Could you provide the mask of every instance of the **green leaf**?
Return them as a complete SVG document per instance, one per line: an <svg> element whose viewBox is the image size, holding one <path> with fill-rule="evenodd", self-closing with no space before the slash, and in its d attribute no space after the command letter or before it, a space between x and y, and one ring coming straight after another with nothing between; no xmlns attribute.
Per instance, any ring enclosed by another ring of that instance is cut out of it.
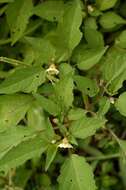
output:
<svg viewBox="0 0 126 190"><path fill-rule="evenodd" d="M98 129L103 127L106 121L104 118L98 117L97 116L93 117L87 117L86 115L82 118L72 122L70 126L69 130L72 135L77 138L84 139L95 134L95 133Z"/></svg>
<svg viewBox="0 0 126 190"><path fill-rule="evenodd" d="M61 20L62 16L63 18L64 11L65 5L64 7L64 2L62 1L49 0L49 1L42 2L42 3L37 5L36 7L35 5L34 11L33 9L34 14L40 17L49 21L57 21Z"/></svg>
<svg viewBox="0 0 126 190"><path fill-rule="evenodd" d="M22 142L15 147L14 147L3 156L1 160L0 158L0 171L4 171L4 170L8 171L10 169L18 166L22 164L29 159L40 156L43 152L47 149L48 145L47 141L43 134L39 133L41 134L39 134L33 138L27 140L23 142Z"/></svg>
<svg viewBox="0 0 126 190"><path fill-rule="evenodd" d="M49 37L53 45L55 46L56 50L56 57L58 61L59 62L65 60L69 58L73 49L78 45L82 37L82 34L79 28L82 22L82 14L80 2L79 0L74 0L67 5L67 9L65 10L63 18L59 23L57 28L55 32Z"/></svg>
<svg viewBox="0 0 126 190"><path fill-rule="evenodd" d="M121 94L117 100L115 105L117 110L124 116L126 116L126 92L125 92Z"/></svg>
<svg viewBox="0 0 126 190"><path fill-rule="evenodd" d="M34 96L39 103L42 107L42 108L52 115L58 115L60 113L60 109L58 105L52 100L44 97L44 96L38 94L34 94Z"/></svg>
<svg viewBox="0 0 126 190"><path fill-rule="evenodd" d="M116 47L111 47L105 57L102 68L102 73L104 81L107 83L106 86L108 92L113 95L114 94L116 94L118 89L121 88L122 84L122 83L126 78L126 74L125 76L126 70L126 55L125 50Z"/></svg>
<svg viewBox="0 0 126 190"><path fill-rule="evenodd" d="M83 118L87 111L81 108L74 108L70 110L68 114L68 119L71 120L77 120Z"/></svg>
<svg viewBox="0 0 126 190"><path fill-rule="evenodd" d="M55 91L56 99L58 103L58 105L62 106L60 107L64 109L69 109L72 105L74 97L73 96L73 90L74 86L73 79L71 76L72 75L67 74L69 75L64 76L64 78L63 78L56 83L54 87Z"/></svg>
<svg viewBox="0 0 126 190"><path fill-rule="evenodd" d="M64 190L68 189L75 190L96 190L96 187L94 179L92 170L88 163L85 161L84 157L83 157L73 154L72 156L65 161L61 169L61 173L58 179L59 185L59 190Z"/></svg>
<svg viewBox="0 0 126 190"><path fill-rule="evenodd" d="M31 47L33 48L33 52L34 52L37 58L35 58L41 60L41 63L48 63L53 59L55 59L55 51L56 51L54 46L50 43L50 41L44 38L32 37L25 37L24 39L24 43L28 43L30 46Z"/></svg>
<svg viewBox="0 0 126 190"><path fill-rule="evenodd" d="M81 91L83 93L90 96L91 97L95 96L99 91L99 88L95 80L91 80L90 78L78 75L75 75L74 78L74 80L77 86L77 89Z"/></svg>
<svg viewBox="0 0 126 190"><path fill-rule="evenodd" d="M39 66L30 66L28 67L22 67L15 69L15 71L6 78L0 85L0 94L10 94L21 91L26 93L35 92L37 91L38 86L40 86L45 80L45 71Z"/></svg>
<svg viewBox="0 0 126 190"><path fill-rule="evenodd" d="M14 2L9 4L6 12L7 20L8 23L10 28L12 40L12 44L13 44L19 40L23 35L27 26L30 16L31 16L33 7L32 0L15 0Z"/></svg>
<svg viewBox="0 0 126 190"><path fill-rule="evenodd" d="M47 150L47 151L46 155L47 153L46 159L45 170L47 171L49 168L55 157L57 152L58 146L54 144L50 144Z"/></svg>
<svg viewBox="0 0 126 190"><path fill-rule="evenodd" d="M119 27L126 24L126 20L124 19L119 15L114 12L110 11L112 12L107 12L105 13L101 16L99 21L101 26L105 29L109 31L110 31L116 28L117 27Z"/></svg>
<svg viewBox="0 0 126 190"><path fill-rule="evenodd" d="M107 49L107 47L101 48L90 49L84 46L85 45L81 45L77 47L73 53L73 61L77 62L77 65L79 69L83 70L87 70L91 68L98 63L106 51Z"/></svg>
<svg viewBox="0 0 126 190"><path fill-rule="evenodd" d="M114 7L117 1L118 0L101 0L103 1L99 0L96 0L96 4L98 8L102 11L105 11L106 10Z"/></svg>
<svg viewBox="0 0 126 190"><path fill-rule="evenodd" d="M104 47L104 41L103 36L101 32L97 30L98 27L96 21L93 17L89 17L85 20L84 31L84 35L86 40L88 44L88 47L91 48L95 48Z"/></svg>
<svg viewBox="0 0 126 190"><path fill-rule="evenodd" d="M13 94L15 95L1 95L0 98L0 131L3 131L10 127L12 127L18 124L24 117L30 106L33 99L31 96L27 95Z"/></svg>
<svg viewBox="0 0 126 190"><path fill-rule="evenodd" d="M115 42L116 45L121 48L126 48L126 30L123 30L117 38Z"/></svg>
<svg viewBox="0 0 126 190"><path fill-rule="evenodd" d="M42 107L38 104L35 102L33 102L35 103L31 105L27 113L27 125L32 128L37 130L41 130L45 128L45 119Z"/></svg>
<svg viewBox="0 0 126 190"><path fill-rule="evenodd" d="M15 127L16 126L12 127L9 127L8 130L1 132L0 133L0 160L2 156L3 158L4 153L5 155L7 151L8 152L12 147L16 146L20 143L26 139L31 138L34 134L35 130L34 130L29 127L19 126Z"/></svg>
<svg viewBox="0 0 126 190"><path fill-rule="evenodd" d="M110 100L106 97L101 97L101 99L99 101L99 108L97 114L100 116L104 116L108 111L110 107Z"/></svg>

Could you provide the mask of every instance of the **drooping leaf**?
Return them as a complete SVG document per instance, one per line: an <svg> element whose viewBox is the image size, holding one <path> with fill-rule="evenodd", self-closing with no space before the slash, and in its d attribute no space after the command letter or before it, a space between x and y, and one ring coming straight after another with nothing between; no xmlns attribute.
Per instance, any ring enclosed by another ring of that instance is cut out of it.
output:
<svg viewBox="0 0 126 190"><path fill-rule="evenodd" d="M62 16L63 18L64 10L65 7L63 1L58 1L50 0L48 1L42 2L42 3L37 5L34 9L33 11L35 15L36 15L40 17L49 21L57 21L61 20Z"/></svg>
<svg viewBox="0 0 126 190"><path fill-rule="evenodd" d="M104 118L98 117L97 116L93 117L88 117L85 115L84 117L72 122L70 126L69 130L72 135L77 138L84 139L95 134L95 133L98 129L103 127L106 121Z"/></svg>
<svg viewBox="0 0 126 190"><path fill-rule="evenodd" d="M18 0L14 1L15 2L9 4L6 12L7 17L7 21L9 25L11 33L12 40L12 44L13 44L19 40L23 35L27 26L30 16L31 16L33 7L32 0L19 0L17 1Z"/></svg>
<svg viewBox="0 0 126 190"><path fill-rule="evenodd" d="M16 126L24 117L31 104L31 103L33 100L33 98L31 96L27 95L13 94L15 95L1 95L0 98L0 131L3 131L9 128L10 127Z"/></svg>
<svg viewBox="0 0 126 190"><path fill-rule="evenodd" d="M37 89L39 85L41 85L45 80L45 71L39 66L30 66L28 67L22 67L15 69L15 71L6 78L0 85L0 94L10 94L21 91L24 92L28 93L32 92L36 92Z"/></svg>
<svg viewBox="0 0 126 190"><path fill-rule="evenodd" d="M125 92L121 94L117 100L115 105L117 110L124 116L126 116L126 92Z"/></svg>
<svg viewBox="0 0 126 190"><path fill-rule="evenodd" d="M92 170L88 163L85 161L84 157L83 157L73 154L72 156L65 161L61 169L61 171L60 175L58 179L59 185L59 190L64 190L68 189L75 190L96 190L96 187L94 179Z"/></svg>

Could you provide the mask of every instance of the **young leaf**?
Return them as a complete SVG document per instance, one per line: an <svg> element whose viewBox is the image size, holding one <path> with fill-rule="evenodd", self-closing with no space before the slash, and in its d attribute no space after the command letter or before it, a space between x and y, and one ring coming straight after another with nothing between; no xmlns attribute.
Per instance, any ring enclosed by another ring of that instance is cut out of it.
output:
<svg viewBox="0 0 126 190"><path fill-rule="evenodd" d="M83 70L87 70L91 68L98 63L106 51L107 49L107 47L96 48L90 49L82 45L80 46L78 46L75 50L73 54L73 61L77 62L77 65L79 69Z"/></svg>
<svg viewBox="0 0 126 190"><path fill-rule="evenodd" d="M0 85L0 94L10 94L21 91L26 93L35 92L36 92L37 89L39 85L41 85L45 80L45 71L39 66L31 66L27 67L22 67L15 69L15 71L6 78Z"/></svg>
<svg viewBox="0 0 126 190"><path fill-rule="evenodd" d="M84 157L83 157L73 154L65 161L61 169L61 171L60 175L58 179L59 185L59 190L64 190L68 189L75 190L96 190L96 187L94 179L92 170L89 164L85 161Z"/></svg>
<svg viewBox="0 0 126 190"><path fill-rule="evenodd" d="M49 168L56 155L58 147L58 146L54 144L50 144L47 150L47 151L46 155L47 153L46 159L45 170L47 171Z"/></svg>
<svg viewBox="0 0 126 190"><path fill-rule="evenodd" d="M107 12L102 15L100 19L100 21L99 21L101 26L108 31L110 31L116 28L117 27L119 27L126 24L126 20L124 19L119 15L114 12L110 11L112 12Z"/></svg>
<svg viewBox="0 0 126 190"><path fill-rule="evenodd" d="M97 130L98 129L103 127L106 121L104 118L99 117L95 116L96 117L89 117L85 116L82 118L72 122L70 126L69 130L72 135L77 138L84 139L90 136L94 135Z"/></svg>
<svg viewBox="0 0 126 190"><path fill-rule="evenodd" d="M32 0L18 0L14 1L15 2L9 4L6 12L7 20L8 23L10 28L11 33L12 43L13 44L19 40L23 35L28 23L30 16L31 16L33 7Z"/></svg>
<svg viewBox="0 0 126 190"><path fill-rule="evenodd" d="M63 78L58 82L56 83L54 87L57 101L58 101L58 104L61 105L61 108L69 109L70 106L71 108L73 101L73 86L74 88L73 80L71 76L72 75L67 74L69 75L64 76L64 78Z"/></svg>
<svg viewBox="0 0 126 190"><path fill-rule="evenodd" d="M125 92L121 94L117 100L115 105L117 110L124 116L126 116L126 92Z"/></svg>
<svg viewBox="0 0 126 190"><path fill-rule="evenodd" d="M48 0L50 1L41 2L43 3L39 4L34 8L33 13L38 16L49 21L55 21L53 22L61 20L62 16L63 18L64 10L64 2L62 1Z"/></svg>
<svg viewBox="0 0 126 190"><path fill-rule="evenodd" d="M110 107L110 100L106 97L102 97L99 101L99 109L97 113L99 116L104 116L108 111Z"/></svg>
<svg viewBox="0 0 126 190"><path fill-rule="evenodd" d="M101 0L103 1L99 0L96 0L96 4L98 8L102 11L105 11L106 10L114 7L117 1L118 0Z"/></svg>
<svg viewBox="0 0 126 190"><path fill-rule="evenodd" d="M3 156L1 160L0 158L0 171L4 171L4 170L8 171L10 169L18 166L22 164L29 159L40 156L47 148L48 147L48 143L46 139L43 134L40 133L40 134L36 136L33 138L27 140L23 142L22 142L15 147L14 147Z"/></svg>
<svg viewBox="0 0 126 190"><path fill-rule="evenodd" d="M31 104L33 100L33 98L31 96L27 95L13 94L15 95L1 95L0 98L0 131L3 131L10 127L16 126L24 117Z"/></svg>
<svg viewBox="0 0 126 190"><path fill-rule="evenodd" d="M77 89L81 91L83 93L90 96L91 97L95 96L99 91L98 85L97 85L96 81L90 79L90 78L78 75L75 75L74 78L74 80L77 86Z"/></svg>
<svg viewBox="0 0 126 190"><path fill-rule="evenodd" d="M42 108L48 112L53 115L58 115L60 113L60 109L58 105L53 101L50 99L46 98L43 96L38 94L34 94L34 96L39 103L42 107Z"/></svg>

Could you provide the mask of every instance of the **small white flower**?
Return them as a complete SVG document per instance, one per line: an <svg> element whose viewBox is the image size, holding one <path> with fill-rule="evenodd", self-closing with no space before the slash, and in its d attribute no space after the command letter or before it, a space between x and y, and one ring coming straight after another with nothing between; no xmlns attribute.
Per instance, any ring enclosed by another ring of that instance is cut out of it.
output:
<svg viewBox="0 0 126 190"><path fill-rule="evenodd" d="M115 102L114 98L112 97L109 98L111 104L114 104Z"/></svg>
<svg viewBox="0 0 126 190"><path fill-rule="evenodd" d="M56 143L56 140L52 140L51 143L54 144Z"/></svg>
<svg viewBox="0 0 126 190"><path fill-rule="evenodd" d="M93 12L94 10L94 9L91 5L87 5L89 6L87 7L89 12Z"/></svg>
<svg viewBox="0 0 126 190"><path fill-rule="evenodd" d="M68 142L67 138L64 138L60 144L59 143L58 147L63 148L73 148L73 146Z"/></svg>
<svg viewBox="0 0 126 190"><path fill-rule="evenodd" d="M46 68L46 72L50 75L58 75L59 74L59 70L56 68L55 64L51 64L47 70Z"/></svg>

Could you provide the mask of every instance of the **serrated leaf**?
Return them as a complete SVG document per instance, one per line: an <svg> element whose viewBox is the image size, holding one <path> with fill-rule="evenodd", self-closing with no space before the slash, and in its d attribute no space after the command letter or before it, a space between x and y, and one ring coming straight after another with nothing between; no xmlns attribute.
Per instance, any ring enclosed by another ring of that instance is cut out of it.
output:
<svg viewBox="0 0 126 190"><path fill-rule="evenodd" d="M95 133L98 129L103 127L106 121L104 118L96 117L98 116L94 117L87 117L86 115L82 118L72 122L69 128L70 133L75 137L77 138L84 139L95 134Z"/></svg>
<svg viewBox="0 0 126 190"><path fill-rule="evenodd" d="M30 37L25 37L24 40L24 42L29 44L32 47L35 54L37 58L35 58L41 60L41 63L48 63L53 59L55 59L55 51L56 51L54 46L51 44L49 40L44 38Z"/></svg>
<svg viewBox="0 0 126 190"><path fill-rule="evenodd" d="M122 83L126 78L126 74L125 76L126 70L126 55L125 50L116 47L112 47L108 52L105 57L103 64L102 71L103 78L106 82L107 83L106 86L107 89L110 94L116 94L118 89L121 88L122 84Z"/></svg>
<svg viewBox="0 0 126 190"><path fill-rule="evenodd" d="M117 110L124 116L126 116L126 92L125 92L121 94L117 100L115 105Z"/></svg>
<svg viewBox="0 0 126 190"><path fill-rule="evenodd" d="M111 12L107 12L105 13L101 16L99 21L101 26L108 31L110 31L116 28L117 27L119 27L126 24L126 20L124 19L119 15L112 11Z"/></svg>
<svg viewBox="0 0 126 190"><path fill-rule="evenodd" d="M46 157L46 161L45 168L46 172L49 168L55 157L57 152L58 146L54 144L50 144L47 150Z"/></svg>
<svg viewBox="0 0 126 190"><path fill-rule="evenodd" d="M30 128L31 127L18 126L14 127L16 126L12 127L12 125L9 129L8 127L8 130L1 132L0 133L0 160L2 156L3 158L4 153L5 155L7 151L8 152L12 147L16 146L25 139L26 139L30 138L34 133L36 131Z"/></svg>
<svg viewBox="0 0 126 190"><path fill-rule="evenodd" d="M63 19L59 22L58 26L55 32L48 37L51 41L54 46L55 46L56 50L56 57L58 61L59 62L65 60L69 58L73 49L78 45L82 37L82 34L79 28L81 24L82 20L82 14L80 2L79 0L73 0L72 2L68 3L67 7L64 13Z"/></svg>
<svg viewBox="0 0 126 190"><path fill-rule="evenodd" d="M96 190L96 187L94 179L92 170L88 163L85 161L84 157L83 157L73 154L72 156L65 161L61 169L61 171L60 175L58 179L59 185L59 190L64 190L68 189L75 190Z"/></svg>
<svg viewBox="0 0 126 190"><path fill-rule="evenodd" d="M102 11L105 11L106 10L114 7L117 1L118 0L101 0L103 1L99 0L96 0L96 4L98 8Z"/></svg>
<svg viewBox="0 0 126 190"><path fill-rule="evenodd" d="M74 80L77 86L77 89L81 91L83 93L90 96L91 97L95 96L99 91L99 88L96 82L96 81L90 79L90 78L78 75L75 75L74 78Z"/></svg>
<svg viewBox="0 0 126 190"><path fill-rule="evenodd" d="M0 98L0 131L3 131L10 127L12 127L16 125L23 119L33 100L33 98L31 96L27 95L13 94L15 95L1 95Z"/></svg>
<svg viewBox="0 0 126 190"><path fill-rule="evenodd" d="M52 100L44 97L44 96L38 94L34 94L34 96L39 103L42 107L44 110L45 110L49 113L53 115L58 115L60 113L60 109L58 105Z"/></svg>
<svg viewBox="0 0 126 190"><path fill-rule="evenodd" d="M3 156L1 160L0 158L0 171L4 171L5 170L7 171L12 168L17 167L22 164L29 159L40 156L47 148L48 146L48 142L44 136L44 135L40 133L40 134L36 136L33 138L27 140L23 142L22 142L15 147L14 147Z"/></svg>
<svg viewBox="0 0 126 190"><path fill-rule="evenodd" d="M35 5L34 11L33 9L34 14L40 17L49 21L57 21L61 20L62 16L63 18L64 10L64 2L62 1L49 0L49 1L42 2L42 3L37 5L36 7Z"/></svg>
<svg viewBox="0 0 126 190"><path fill-rule="evenodd" d="M12 44L13 44L19 40L23 35L27 26L30 16L31 16L33 7L32 0L18 0L14 1L15 2L9 4L6 12L7 20L8 23L10 28L12 40Z"/></svg>
<svg viewBox="0 0 126 190"><path fill-rule="evenodd" d="M27 67L22 67L15 69L15 71L6 78L0 85L0 94L10 94L21 91L26 93L35 92L36 92L37 89L39 85L41 85L45 80L45 71L39 66L31 66Z"/></svg>
<svg viewBox="0 0 126 190"><path fill-rule="evenodd" d="M60 80L60 81L56 83L54 87L56 98L56 99L58 103L61 107L61 108L65 109L69 109L72 105L74 96L73 98L73 90L74 86L73 79L71 76L72 75L67 74L69 75L63 76L65 77Z"/></svg>
<svg viewBox="0 0 126 190"><path fill-rule="evenodd" d="M82 45L80 46L78 46L73 53L73 61L77 62L77 67L82 70L87 70L91 68L98 63L106 51L107 49L107 47L99 48L97 48L93 49L95 48L90 49Z"/></svg>

